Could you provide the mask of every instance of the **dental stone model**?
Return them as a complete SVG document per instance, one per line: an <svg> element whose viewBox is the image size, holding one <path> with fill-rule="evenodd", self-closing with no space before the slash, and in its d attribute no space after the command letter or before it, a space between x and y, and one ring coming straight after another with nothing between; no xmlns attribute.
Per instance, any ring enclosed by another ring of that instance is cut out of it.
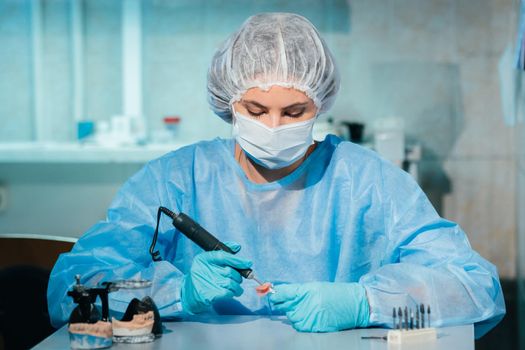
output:
<svg viewBox="0 0 525 350"><path fill-rule="evenodd" d="M95 349L106 348L112 346L112 326L110 322L98 321L95 323L71 323L68 328L70 339L70 345L72 349Z"/></svg>
<svg viewBox="0 0 525 350"><path fill-rule="evenodd" d="M108 293L123 289L140 289L149 287L152 282L145 280L125 280L110 282L103 282L97 287L88 287L80 283L81 275L75 275L76 283L67 294L72 298L76 306L70 314L68 328L70 339L70 345L72 349L98 349L111 347L113 342L138 343L150 342L162 335L162 326L158 309L150 297L145 297L141 300L134 298L130 303L122 319L109 322L109 310ZM98 297L101 302L101 312L95 304Z"/></svg>
<svg viewBox="0 0 525 350"><path fill-rule="evenodd" d="M162 327L160 319L160 315L156 306L150 297L146 297L141 300L134 298L130 303L124 315L120 321L112 317L113 335L113 341L121 343L141 343L150 342L162 334Z"/></svg>
<svg viewBox="0 0 525 350"><path fill-rule="evenodd" d="M139 336L146 335L152 333L152 329L154 324L154 315L152 311L150 311L145 314L139 314L133 315L133 319L130 321L120 321L112 317L113 336Z"/></svg>

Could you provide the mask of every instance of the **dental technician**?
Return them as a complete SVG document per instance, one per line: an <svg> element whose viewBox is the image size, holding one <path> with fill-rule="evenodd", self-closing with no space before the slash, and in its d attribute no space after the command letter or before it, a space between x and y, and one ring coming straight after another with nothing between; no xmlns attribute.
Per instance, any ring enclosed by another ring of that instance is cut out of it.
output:
<svg viewBox="0 0 525 350"><path fill-rule="evenodd" d="M465 234L457 224L440 217L416 182L406 173L372 151L329 134L321 143L312 140L312 128L318 116L331 108L338 93L340 78L333 57L315 27L302 16L285 13L264 13L251 17L221 45L213 57L208 73L208 100L213 111L233 128L233 138L204 141L176 150L150 162L124 184L111 204L106 219L91 227L78 241L70 252L60 256L51 274L48 291L49 312L55 327L66 323L74 305L67 292L75 282L75 275L80 273L82 283L88 285L126 278L150 279L154 284L143 294L152 296L163 317L206 314L266 315L270 312L285 314L295 329L307 332L328 332L361 327L392 326L392 307L431 305L433 327L474 323L477 338L498 324L506 311L496 268L472 249ZM148 252L159 205L185 213L239 253L234 255L222 251L204 252L174 228L168 219L161 223L157 245L164 260L155 263ZM276 292L267 299L256 295L253 280L243 280L235 269L252 267L259 278L273 283ZM110 308L123 312L136 291L120 291L110 294Z"/></svg>

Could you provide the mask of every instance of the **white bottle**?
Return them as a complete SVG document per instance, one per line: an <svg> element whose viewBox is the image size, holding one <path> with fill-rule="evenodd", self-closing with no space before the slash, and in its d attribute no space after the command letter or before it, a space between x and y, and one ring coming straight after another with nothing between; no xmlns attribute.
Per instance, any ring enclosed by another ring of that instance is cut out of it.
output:
<svg viewBox="0 0 525 350"><path fill-rule="evenodd" d="M401 167L405 157L405 145L404 124L402 119L392 117L387 118L383 118L376 121L373 126L374 132L374 149L383 157Z"/></svg>

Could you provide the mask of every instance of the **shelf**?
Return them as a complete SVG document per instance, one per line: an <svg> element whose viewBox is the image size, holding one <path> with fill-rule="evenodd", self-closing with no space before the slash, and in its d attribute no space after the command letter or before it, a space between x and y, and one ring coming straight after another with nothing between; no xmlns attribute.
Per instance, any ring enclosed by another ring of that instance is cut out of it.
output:
<svg viewBox="0 0 525 350"><path fill-rule="evenodd" d="M0 164L3 163L143 163L161 156L173 150L180 148L190 143L154 144L150 144L143 146L105 146L90 144L47 142L49 143L22 142L17 143L0 143ZM407 148L407 160L413 163L417 163L421 158L421 145L412 145ZM371 148L372 145L366 144L365 147Z"/></svg>
<svg viewBox="0 0 525 350"><path fill-rule="evenodd" d="M0 143L0 163L143 163L156 158L171 151L187 145L187 143L165 144L151 144L143 146L103 146L90 144L68 143L60 143L52 142L46 143L22 142L20 143Z"/></svg>

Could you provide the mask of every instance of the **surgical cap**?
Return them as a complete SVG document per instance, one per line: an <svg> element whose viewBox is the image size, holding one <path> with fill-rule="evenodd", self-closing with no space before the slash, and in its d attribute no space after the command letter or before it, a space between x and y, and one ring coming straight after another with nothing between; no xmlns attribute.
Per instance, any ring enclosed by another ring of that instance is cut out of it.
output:
<svg viewBox="0 0 525 350"><path fill-rule="evenodd" d="M296 89L305 93L315 104L320 115L332 106L339 88L339 74L334 60L327 46L312 23L302 16L289 13L263 13L248 18L237 32L233 33L221 46L214 55L208 72L208 101L213 111L224 120L231 123L231 105L239 100L248 89L256 87L267 91L274 85Z"/></svg>

